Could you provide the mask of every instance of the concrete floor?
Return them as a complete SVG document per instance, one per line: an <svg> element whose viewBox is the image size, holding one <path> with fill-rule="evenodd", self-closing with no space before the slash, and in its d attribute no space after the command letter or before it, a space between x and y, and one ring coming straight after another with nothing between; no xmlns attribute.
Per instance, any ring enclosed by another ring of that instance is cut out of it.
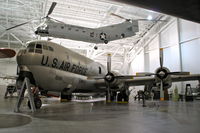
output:
<svg viewBox="0 0 200 133"><path fill-rule="evenodd" d="M53 133L57 132L62 133L68 132L69 133L125 133L191 133L200 133L200 101L188 102L160 102L156 101L152 102L147 102L147 107L143 108L142 105L137 102L132 102L128 104L115 104L113 103L107 104L104 102L76 102L60 103L59 99L55 98L51 99L47 98L42 99L45 104L41 109L34 113L31 113L24 102L21 109L21 113L14 113L13 111L16 103L17 97L5 99L3 97L4 93L0 93L0 133L10 133L14 132L25 133L45 133L43 132Z"/></svg>

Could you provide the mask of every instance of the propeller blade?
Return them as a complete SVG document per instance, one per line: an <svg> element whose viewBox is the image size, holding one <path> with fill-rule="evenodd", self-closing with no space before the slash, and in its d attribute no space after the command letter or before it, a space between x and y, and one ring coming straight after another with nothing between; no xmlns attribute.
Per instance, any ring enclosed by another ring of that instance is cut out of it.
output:
<svg viewBox="0 0 200 133"><path fill-rule="evenodd" d="M121 19L127 20L140 21L146 21L159 22L159 21L162 22L169 22L165 20L156 20L142 19L128 19L122 16L118 15L114 13L111 13L109 14L117 17Z"/></svg>
<svg viewBox="0 0 200 133"><path fill-rule="evenodd" d="M109 74L111 71L111 54L108 54L107 57L107 70Z"/></svg>
<svg viewBox="0 0 200 133"><path fill-rule="evenodd" d="M5 29L5 31L9 31L10 30L18 27L29 23L34 20L38 20L40 18L33 18L29 20L20 24L13 26L9 28Z"/></svg>
<svg viewBox="0 0 200 133"><path fill-rule="evenodd" d="M24 25L30 22L30 21L25 22L6 29L6 31L13 29L14 28ZM32 21L32 20L31 20Z"/></svg>
<svg viewBox="0 0 200 133"><path fill-rule="evenodd" d="M129 20L127 19L126 18L116 14L112 13L109 13L112 15L122 19Z"/></svg>
<svg viewBox="0 0 200 133"><path fill-rule="evenodd" d="M159 56L160 60L160 66L162 69L163 65L163 48L160 48L160 58Z"/></svg>
<svg viewBox="0 0 200 133"><path fill-rule="evenodd" d="M63 22L54 18L49 17L50 19L56 21L60 23L67 24Z"/></svg>
<svg viewBox="0 0 200 133"><path fill-rule="evenodd" d="M159 22L167 22L169 21L163 20L154 20L142 19L133 19L136 21L146 21Z"/></svg>
<svg viewBox="0 0 200 133"><path fill-rule="evenodd" d="M190 72L170 72L167 74L176 75L190 75Z"/></svg>
<svg viewBox="0 0 200 133"><path fill-rule="evenodd" d="M155 73L143 72L140 72L136 73L136 76L139 77L149 76L156 75Z"/></svg>
<svg viewBox="0 0 200 133"><path fill-rule="evenodd" d="M160 85L160 100L163 101L164 99L163 84L163 80L161 80Z"/></svg>
<svg viewBox="0 0 200 133"><path fill-rule="evenodd" d="M57 3L56 2L52 2L52 4L46 16L47 17L52 13Z"/></svg>

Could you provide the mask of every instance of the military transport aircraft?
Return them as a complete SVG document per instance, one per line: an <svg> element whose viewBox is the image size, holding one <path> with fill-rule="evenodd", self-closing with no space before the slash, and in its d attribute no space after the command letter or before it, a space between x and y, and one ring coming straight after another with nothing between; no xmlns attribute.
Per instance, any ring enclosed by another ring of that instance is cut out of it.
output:
<svg viewBox="0 0 200 133"><path fill-rule="evenodd" d="M139 31L138 24L138 20L133 20L127 19L123 22L118 24L111 25L97 28L90 28L73 25L67 24L58 20L54 19L48 16L53 12L53 11L56 5L56 2L53 2L45 18L44 16L43 18L45 21L38 26L35 32L35 34L42 36L69 39L80 41L96 43L103 43L107 44L110 41L116 40L128 37L134 36ZM31 19L33 20L28 21L12 27L6 29L6 31L10 30L17 27L21 26L30 22L35 19Z"/></svg>
<svg viewBox="0 0 200 133"><path fill-rule="evenodd" d="M17 55L17 63L20 69L18 78L16 82L23 82L24 78L27 77L30 79L31 84L38 87L42 94L48 93L48 91L61 92L61 98L71 100L72 93L79 92L85 93L94 92L107 92L107 97L106 95L108 101L129 101L129 86L146 85L150 85L155 84L161 82L162 89L166 89L171 87L171 82L185 81L190 80L200 80L200 75L196 74L191 75L187 72L170 72L167 68L162 66L162 55L160 61L161 66L156 70L155 74L151 73L138 73L138 75L121 75L118 73L111 71L111 57L108 53L107 68L99 63L92 60L86 57L74 52L69 49L55 43L48 41L36 41L32 41L27 43L27 48L19 51ZM38 98L34 100L37 109L41 107L41 100ZM153 77L140 77L143 76L149 76L154 75Z"/></svg>

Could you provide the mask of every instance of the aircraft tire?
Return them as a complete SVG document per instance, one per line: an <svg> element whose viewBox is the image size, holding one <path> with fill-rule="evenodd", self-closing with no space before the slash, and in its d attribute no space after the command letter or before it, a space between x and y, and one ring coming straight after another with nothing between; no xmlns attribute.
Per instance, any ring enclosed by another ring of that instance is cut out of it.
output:
<svg viewBox="0 0 200 133"><path fill-rule="evenodd" d="M116 92L112 92L111 95L111 99L109 100L113 101L116 101L116 96L117 96Z"/></svg>
<svg viewBox="0 0 200 133"><path fill-rule="evenodd" d="M122 93L118 93L117 98L117 102L122 102Z"/></svg>
<svg viewBox="0 0 200 133"><path fill-rule="evenodd" d="M104 43L107 44L108 42L108 40L104 40Z"/></svg>
<svg viewBox="0 0 200 133"><path fill-rule="evenodd" d="M123 99L124 97L124 102L129 102L129 96L128 95L124 95Z"/></svg>
<svg viewBox="0 0 200 133"><path fill-rule="evenodd" d="M35 106L36 109L40 109L42 105L42 102L40 98L34 98L34 102ZM31 109L31 106L30 101L29 99L28 104L29 109Z"/></svg>
<svg viewBox="0 0 200 133"><path fill-rule="evenodd" d="M71 101L72 99L72 95L66 95L61 92L61 99L67 99L65 100Z"/></svg>

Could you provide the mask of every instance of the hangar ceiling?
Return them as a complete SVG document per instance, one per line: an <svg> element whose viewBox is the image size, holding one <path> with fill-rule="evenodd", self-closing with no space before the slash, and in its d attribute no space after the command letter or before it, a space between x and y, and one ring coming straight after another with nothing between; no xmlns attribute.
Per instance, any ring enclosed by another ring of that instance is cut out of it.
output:
<svg viewBox="0 0 200 133"><path fill-rule="evenodd" d="M123 68L123 64L130 61L130 53L136 52L142 43L151 38L148 36L151 36L170 21L171 17L158 13L148 10L121 3L104 0L0 0L0 47L4 47L19 48L24 47L26 42L35 39L48 39L46 38L41 38L35 35L34 32L37 26L44 20L40 19L46 15L53 1L57 2L56 7L51 15L51 17L64 22L70 24L94 28L114 24L122 22L124 20L115 16L111 15L111 13L117 14L129 19L146 19L151 16L155 20L167 20L167 22L153 21L139 21L139 31L136 36L128 38L110 42L107 44L96 44L69 40L65 39L49 38L53 41L70 48L99 62L106 63L106 57L105 57L108 52L112 54L113 58L113 69L118 70L118 71ZM27 24L17 28L11 30L7 32L4 32L6 28L8 28L27 21L32 20ZM98 50L94 50L94 46L98 46Z"/></svg>

